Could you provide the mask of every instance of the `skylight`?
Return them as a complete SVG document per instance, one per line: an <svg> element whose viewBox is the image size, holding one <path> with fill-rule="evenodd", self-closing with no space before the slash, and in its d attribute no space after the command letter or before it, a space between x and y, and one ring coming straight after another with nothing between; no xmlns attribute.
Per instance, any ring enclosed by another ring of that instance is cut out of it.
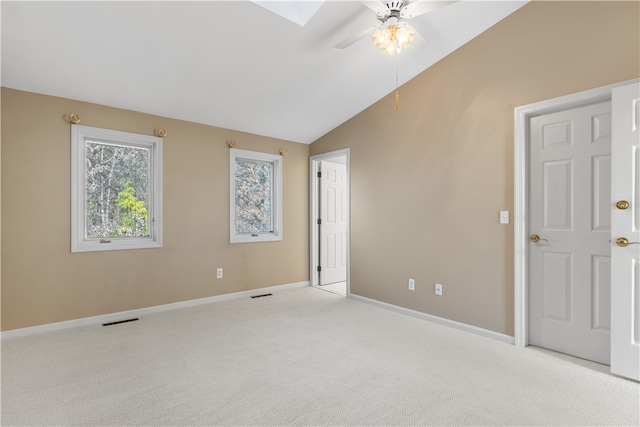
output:
<svg viewBox="0 0 640 427"><path fill-rule="evenodd" d="M325 0L319 1L278 1L252 0L252 2L284 18L304 27L323 4Z"/></svg>

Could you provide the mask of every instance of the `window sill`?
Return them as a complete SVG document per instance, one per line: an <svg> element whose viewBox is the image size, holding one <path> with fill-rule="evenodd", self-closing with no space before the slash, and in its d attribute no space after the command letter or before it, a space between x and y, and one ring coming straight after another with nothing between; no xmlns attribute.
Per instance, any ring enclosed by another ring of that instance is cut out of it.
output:
<svg viewBox="0 0 640 427"><path fill-rule="evenodd" d="M231 236L231 244L238 243L252 243L265 242L282 241L282 234L261 234L256 236L246 235L237 235Z"/></svg>
<svg viewBox="0 0 640 427"><path fill-rule="evenodd" d="M115 250L146 249L161 248L163 243L148 239L123 239L114 238L109 241L109 243L102 243L98 240L91 240L72 243L71 253L84 252L110 251Z"/></svg>

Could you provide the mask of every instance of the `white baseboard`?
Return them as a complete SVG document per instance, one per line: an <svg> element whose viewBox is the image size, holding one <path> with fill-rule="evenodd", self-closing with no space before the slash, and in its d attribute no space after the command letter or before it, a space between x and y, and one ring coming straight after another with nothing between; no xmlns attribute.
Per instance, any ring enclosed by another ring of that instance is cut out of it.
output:
<svg viewBox="0 0 640 427"><path fill-rule="evenodd" d="M486 329L463 323L440 317L409 309L358 295L350 294L349 298L362 302L386 309L414 317L443 325L474 334L493 339L509 344L515 344L514 337Z"/></svg>
<svg viewBox="0 0 640 427"><path fill-rule="evenodd" d="M306 281L245 291L209 297L167 304L120 312L53 323L36 326L5 331L1 332L1 340L9 339L42 333L78 327L114 322L144 315L185 308L246 297L308 286L310 282Z"/></svg>

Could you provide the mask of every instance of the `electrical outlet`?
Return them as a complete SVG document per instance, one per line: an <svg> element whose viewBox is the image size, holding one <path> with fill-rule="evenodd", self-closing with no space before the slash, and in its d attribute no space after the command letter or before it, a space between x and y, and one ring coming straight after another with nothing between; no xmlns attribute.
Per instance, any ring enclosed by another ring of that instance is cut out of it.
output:
<svg viewBox="0 0 640 427"><path fill-rule="evenodd" d="M442 296L443 294L443 288L442 284L436 283L434 289L436 295Z"/></svg>
<svg viewBox="0 0 640 427"><path fill-rule="evenodd" d="M217 276L215 276L219 279L223 277L223 269L221 268L217 268Z"/></svg>
<svg viewBox="0 0 640 427"><path fill-rule="evenodd" d="M410 278L408 282L408 289L413 291L415 288L415 280Z"/></svg>

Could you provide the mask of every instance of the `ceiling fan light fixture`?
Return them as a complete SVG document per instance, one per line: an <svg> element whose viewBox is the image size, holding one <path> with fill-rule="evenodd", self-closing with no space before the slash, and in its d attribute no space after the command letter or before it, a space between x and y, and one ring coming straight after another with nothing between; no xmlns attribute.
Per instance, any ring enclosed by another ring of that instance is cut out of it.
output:
<svg viewBox="0 0 640 427"><path fill-rule="evenodd" d="M387 28L376 28L376 29L372 37L372 41L375 46L380 49L384 49L388 45L390 41L391 33Z"/></svg>
<svg viewBox="0 0 640 427"><path fill-rule="evenodd" d="M396 23L376 29L372 37L372 41L375 47L379 48L384 55L392 56L399 53L410 44L413 39L415 32L410 28L399 27Z"/></svg>
<svg viewBox="0 0 640 427"><path fill-rule="evenodd" d="M395 44L390 44L382 51L384 55L394 56L395 54L399 54L401 51L401 49Z"/></svg>
<svg viewBox="0 0 640 427"><path fill-rule="evenodd" d="M406 29L408 28L399 28L396 34L397 45L402 49L406 48L412 41L414 37L415 33L412 28Z"/></svg>

